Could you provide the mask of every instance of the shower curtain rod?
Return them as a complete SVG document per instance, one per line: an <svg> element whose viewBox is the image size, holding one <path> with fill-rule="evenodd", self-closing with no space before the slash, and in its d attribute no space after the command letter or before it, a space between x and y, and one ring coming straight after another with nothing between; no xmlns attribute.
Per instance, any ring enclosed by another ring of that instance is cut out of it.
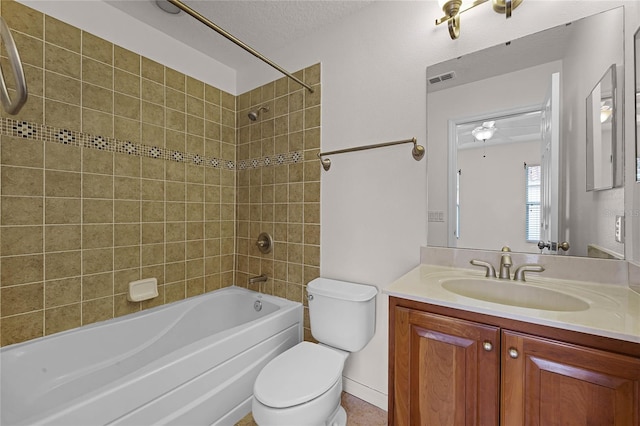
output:
<svg viewBox="0 0 640 426"><path fill-rule="evenodd" d="M304 87L312 93L315 91L312 88L277 64L223 29L198 12L196 11L179 0L167 0L167 1L185 12L194 18L226 38L243 49L272 67Z"/></svg>

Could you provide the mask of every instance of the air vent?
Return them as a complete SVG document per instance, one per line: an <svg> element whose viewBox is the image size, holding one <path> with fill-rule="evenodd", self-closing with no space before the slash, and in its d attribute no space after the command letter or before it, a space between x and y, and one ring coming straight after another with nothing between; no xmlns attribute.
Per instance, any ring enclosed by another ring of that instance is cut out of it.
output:
<svg viewBox="0 0 640 426"><path fill-rule="evenodd" d="M429 79L429 84L435 84L443 82L454 79L455 77L455 73L456 72L452 71L437 76L431 77Z"/></svg>

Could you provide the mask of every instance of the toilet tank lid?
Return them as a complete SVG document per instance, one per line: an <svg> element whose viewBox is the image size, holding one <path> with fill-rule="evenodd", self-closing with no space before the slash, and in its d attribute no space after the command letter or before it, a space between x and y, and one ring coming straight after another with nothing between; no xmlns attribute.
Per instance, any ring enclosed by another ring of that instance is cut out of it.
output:
<svg viewBox="0 0 640 426"><path fill-rule="evenodd" d="M352 301L368 301L375 297L378 291L376 287L369 285L360 284L351 282L336 280L321 277L315 279L308 283L307 290L309 294L314 294L337 299Z"/></svg>

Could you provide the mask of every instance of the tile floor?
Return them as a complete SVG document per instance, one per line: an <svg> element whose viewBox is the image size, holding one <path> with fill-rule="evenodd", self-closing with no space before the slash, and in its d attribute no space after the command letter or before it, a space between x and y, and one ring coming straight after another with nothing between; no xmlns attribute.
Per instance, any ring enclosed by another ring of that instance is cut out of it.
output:
<svg viewBox="0 0 640 426"><path fill-rule="evenodd" d="M387 426L387 412L354 396L343 391L342 398L342 404L347 413L347 426ZM250 414L249 414L234 426L257 426Z"/></svg>

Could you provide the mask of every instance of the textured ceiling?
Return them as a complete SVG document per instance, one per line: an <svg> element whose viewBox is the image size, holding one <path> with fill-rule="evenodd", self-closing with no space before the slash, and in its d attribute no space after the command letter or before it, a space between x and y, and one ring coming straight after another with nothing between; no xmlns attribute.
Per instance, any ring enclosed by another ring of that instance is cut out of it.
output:
<svg viewBox="0 0 640 426"><path fill-rule="evenodd" d="M270 53L312 32L339 20L356 11L371 4L370 0L329 1L301 0L288 0L284 1L266 0L257 1L249 0L222 1L214 0L186 0L185 3L234 36L276 62L278 58L269 57ZM154 0L107 0L106 2L135 18L202 52L233 69L240 70L255 63L255 59L249 54L185 13L174 15L167 14L157 7Z"/></svg>

